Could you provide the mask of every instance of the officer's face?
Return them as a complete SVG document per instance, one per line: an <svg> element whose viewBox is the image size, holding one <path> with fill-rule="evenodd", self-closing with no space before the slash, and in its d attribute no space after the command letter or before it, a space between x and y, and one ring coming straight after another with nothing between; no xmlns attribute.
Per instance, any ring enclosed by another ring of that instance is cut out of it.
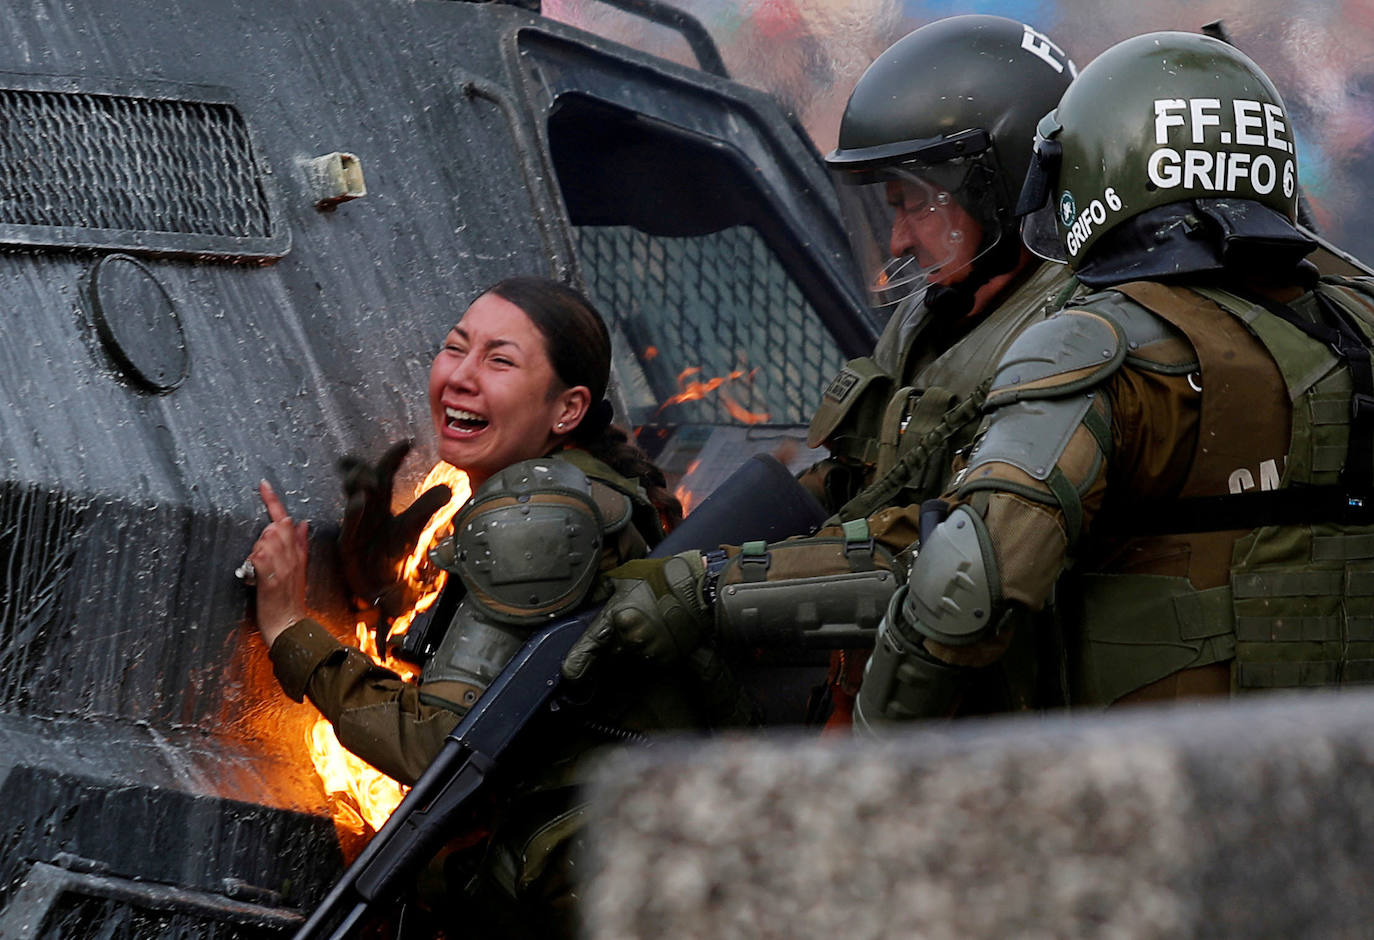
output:
<svg viewBox="0 0 1374 940"><path fill-rule="evenodd" d="M968 276L970 264L976 254L982 239L982 226L948 193L922 180L913 179L891 180L886 183L886 198L894 213L889 249L892 257L913 256L922 270L928 270L930 284L952 284Z"/></svg>
<svg viewBox="0 0 1374 940"><path fill-rule="evenodd" d="M574 425L585 409L586 388L567 389L559 380L548 357L544 337L521 308L491 293L476 299L446 338L432 365L429 384L429 400L441 459L466 472L474 489L494 473L516 462L541 456L550 451L560 437Z"/></svg>

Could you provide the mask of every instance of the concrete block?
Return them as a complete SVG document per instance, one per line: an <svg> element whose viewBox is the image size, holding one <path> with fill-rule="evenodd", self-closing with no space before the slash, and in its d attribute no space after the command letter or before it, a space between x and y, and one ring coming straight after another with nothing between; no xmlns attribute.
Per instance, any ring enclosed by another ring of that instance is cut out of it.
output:
<svg viewBox="0 0 1374 940"><path fill-rule="evenodd" d="M679 742L615 754L600 767L592 787L592 828L586 889L588 936L600 940L676 938L842 938L1029 938L1368 937L1374 926L1374 696L1365 693L1260 696L1238 702L1127 710L1090 716L1026 717L913 726L882 742L751 736L708 742Z"/></svg>

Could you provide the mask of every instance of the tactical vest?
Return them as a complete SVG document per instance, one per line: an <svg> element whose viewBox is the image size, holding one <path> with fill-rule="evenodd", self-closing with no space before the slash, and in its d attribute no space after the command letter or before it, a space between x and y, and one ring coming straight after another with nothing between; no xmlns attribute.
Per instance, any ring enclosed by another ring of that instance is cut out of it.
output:
<svg viewBox="0 0 1374 940"><path fill-rule="evenodd" d="M808 446L826 445L834 456L859 467L862 485L841 494L827 487L835 513L827 523L834 525L869 519L875 536L898 552L916 538L915 520L901 509L939 496L949 480L956 453L971 442L979 425L989 377L1011 341L1027 326L1060 310L1078 284L1066 266L1047 262L1031 270L1030 274L949 349L937 349L927 335L929 324L920 322L924 308L907 317L896 314L887 324L872 357L851 360L827 387L809 429ZM868 655L868 648L834 652L825 695L834 709L829 728L845 727Z"/></svg>
<svg viewBox="0 0 1374 940"><path fill-rule="evenodd" d="M625 520L614 518L613 506L619 506L619 496L628 499L630 506L629 522L633 523L633 531L644 539L647 548L653 548L664 536L662 519L637 478L623 476L588 451L575 447L567 447L555 455L581 470L593 483L592 494L607 524L609 535L623 530Z"/></svg>
<svg viewBox="0 0 1374 940"><path fill-rule="evenodd" d="M907 328L895 321L888 324L873 356L851 360L826 388L808 433L808 446L826 445L834 455L866 467L863 492L849 494L834 520L841 522L868 516L883 506L916 503L939 495L948 477L954 453L971 441L981 416L979 410L986 393L985 378L990 375L1008 345L1026 326L1059 310L1076 284L1066 267L1048 262L1035 269L1011 294L946 351L931 350L922 340L920 325Z"/></svg>
<svg viewBox="0 0 1374 940"><path fill-rule="evenodd" d="M1072 578L1078 641L1069 663L1072 702L1102 705L1181 670L1230 661L1232 690L1346 685L1374 680L1374 525L1355 525L1287 512L1285 524L1268 524L1278 503L1262 503L1257 512L1219 516L1231 530L1187 532L1186 511L1174 533L1131 538L1117 558L1135 559L1128 573L1093 573ZM1179 494L1180 506L1245 505L1254 498L1223 496L1267 490L1300 499L1304 485L1333 489L1346 463L1352 412L1352 371L1333 350L1259 304L1226 292L1139 282L1113 288L1185 333L1198 354L1201 391L1197 444L1190 472ZM1374 344L1374 304L1368 283L1325 279L1316 291L1347 313L1366 348ZM1312 294L1295 302L1317 308Z"/></svg>

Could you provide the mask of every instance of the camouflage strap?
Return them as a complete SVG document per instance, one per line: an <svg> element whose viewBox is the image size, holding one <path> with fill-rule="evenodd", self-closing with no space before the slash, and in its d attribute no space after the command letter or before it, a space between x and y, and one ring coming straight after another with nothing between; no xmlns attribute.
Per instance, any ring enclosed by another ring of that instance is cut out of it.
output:
<svg viewBox="0 0 1374 940"><path fill-rule="evenodd" d="M833 524L869 516L878 509L890 504L908 481L924 473L929 460L961 429L978 418L992 382L990 378L985 380L967 397L945 412L940 421L921 437L920 441L906 452L888 472L868 486L843 506L826 524Z"/></svg>

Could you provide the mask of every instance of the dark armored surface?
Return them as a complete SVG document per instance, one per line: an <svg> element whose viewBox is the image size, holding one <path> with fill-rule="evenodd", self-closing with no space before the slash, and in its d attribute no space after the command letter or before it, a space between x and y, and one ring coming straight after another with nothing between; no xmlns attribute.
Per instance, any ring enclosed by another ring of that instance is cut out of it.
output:
<svg viewBox="0 0 1374 940"><path fill-rule="evenodd" d="M1374 695L1348 694L1130 712L1095 718L975 722L914 731L880 744L754 739L619 755L605 766L595 793L597 839L589 904L595 940L638 938L966 938L1049 937L1178 938L1223 937L1321 938L1367 936L1374 910L1368 875L1374 862Z"/></svg>

